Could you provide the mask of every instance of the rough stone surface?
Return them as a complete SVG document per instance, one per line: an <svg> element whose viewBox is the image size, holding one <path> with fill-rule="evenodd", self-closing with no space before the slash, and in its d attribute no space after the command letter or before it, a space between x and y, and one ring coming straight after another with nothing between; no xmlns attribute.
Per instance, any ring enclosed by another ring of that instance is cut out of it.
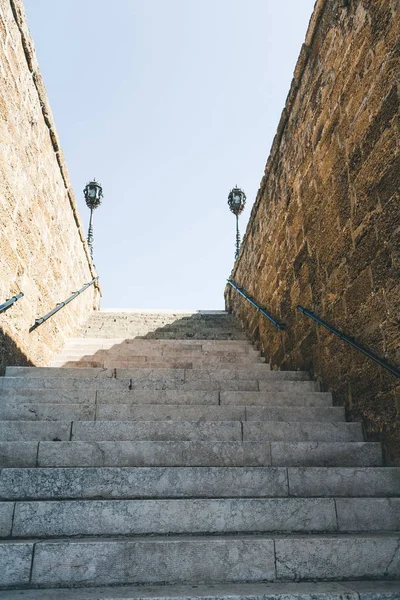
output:
<svg viewBox="0 0 400 600"><path fill-rule="evenodd" d="M398 600L400 592L400 583L395 581L368 581L364 582L335 583L331 582L307 582L295 583L289 582L253 584L233 584L184 586L174 585L158 587L128 586L107 588L55 589L45 589L35 590L0 592L0 600L54 600L55 596L59 600Z"/></svg>
<svg viewBox="0 0 400 600"><path fill-rule="evenodd" d="M0 375L7 365L46 365L67 338L71 336L99 303L99 288L92 286L37 331L28 333L36 318L41 317L54 307L96 276L87 248L83 231L45 90L41 78L32 41L26 24L21 0L1 0L0 5L0 131L0 220L2 224L0 244L0 304L22 291L25 295L0 317Z"/></svg>
<svg viewBox="0 0 400 600"><path fill-rule="evenodd" d="M0 438L3 442L24 441L22 442L33 441L66 441L70 439L71 431L71 423L54 423L40 422L16 421L14 422L0 422Z"/></svg>
<svg viewBox="0 0 400 600"><path fill-rule="evenodd" d="M243 439L246 441L264 440L275 441L282 441L291 440L291 442L319 441L326 442L363 442L363 436L360 424L356 423L347 423L301 422L265 421L263 422L249 422L243 423Z"/></svg>
<svg viewBox="0 0 400 600"><path fill-rule="evenodd" d="M394 376L298 311L296 307L300 304L399 368L400 362L400 332L398 317L400 312L399 249L400 206L399 187L400 159L398 114L399 102L398 84L400 4L391 0L319 2L312 18L308 34L297 64L292 84L242 244L240 255L230 276L275 317L288 325L285 331L277 330L229 285L226 290L226 304L273 367L308 370L324 382L324 389L334 392L335 404L344 405L351 420L363 418L371 439L385 439L391 463L400 462L400 382Z"/></svg>
<svg viewBox="0 0 400 600"><path fill-rule="evenodd" d="M93 536L159 534L195 534L267 532L310 532L315 531L332 532L337 530L334 499L302 499L286 498L264 499L235 499L148 500L72 501L17 503L14 517L12 533L13 537L30 537ZM346 530L344 522L351 509L343 505L342 529ZM355 505L353 512L357 520L361 518ZM383 510L384 514L388 514L388 510ZM348 526L347 530L354 528Z"/></svg>
<svg viewBox="0 0 400 600"><path fill-rule="evenodd" d="M269 444L256 442L152 442L148 441L138 442L125 441L117 442L79 442L43 442L39 444L38 466L46 467L67 466L208 466L271 466L271 457ZM8 466L20 466L17 464L8 464Z"/></svg>
<svg viewBox="0 0 400 600"><path fill-rule="evenodd" d="M0 503L0 537L7 537L11 534L13 515L14 508L14 504L5 502L6 503Z"/></svg>
<svg viewBox="0 0 400 600"><path fill-rule="evenodd" d="M394 578L400 578L400 540L398 536L378 536L368 535L364 537L343 535L339 537L334 536L308 537L294 537L290 539L275 539L277 579L296 580L319 578L330 579Z"/></svg>
<svg viewBox="0 0 400 600"><path fill-rule="evenodd" d="M337 468L300 467L288 469L290 495L297 496L346 496L350 497L367 496L400 496L400 468L375 468L371 467L359 468Z"/></svg>
<svg viewBox="0 0 400 600"><path fill-rule="evenodd" d="M169 421L140 421L136 422L108 421L98 421L96 422L74 422L72 426L72 440L77 441L149 440L172 441L209 441L211 445L213 440L222 441L238 441L242 440L241 426L239 422L219 421L214 422L184 421L173 422Z"/></svg>
<svg viewBox="0 0 400 600"><path fill-rule="evenodd" d="M0 474L0 500L32 499L36 500L69 499L113 498L210 497L283 497L288 495L288 487L286 469L270 467L182 467L121 468L115 467L103 468L71 468L1 469Z"/></svg>
<svg viewBox="0 0 400 600"><path fill-rule="evenodd" d="M400 498L342 498L336 500L339 531L371 531L388 530L396 531L400 530Z"/></svg>
<svg viewBox="0 0 400 600"><path fill-rule="evenodd" d="M33 544L20 542L2 542L0 545L0 586L25 585L29 583L30 574L32 559Z"/></svg>
<svg viewBox="0 0 400 600"><path fill-rule="evenodd" d="M292 390L277 392L232 392L220 391L220 401L221 405L227 404L264 406L285 407L301 406L316 407L328 407L332 406L332 397L330 393L322 393L311 391L302 392L301 387L299 392L296 387L296 390Z"/></svg>
<svg viewBox="0 0 400 600"><path fill-rule="evenodd" d="M122 541L83 541L47 542L37 546L31 581L35 584L73 584L98 585L114 583L156 583L203 582L275 580L274 545L272 539L226 538L185 538L141 539Z"/></svg>
<svg viewBox="0 0 400 600"><path fill-rule="evenodd" d="M325 466L329 467L342 466L382 466L383 464L381 444L377 443L354 442L350 443L340 442L299 442L295 443L289 442L271 442L271 454L273 466Z"/></svg>

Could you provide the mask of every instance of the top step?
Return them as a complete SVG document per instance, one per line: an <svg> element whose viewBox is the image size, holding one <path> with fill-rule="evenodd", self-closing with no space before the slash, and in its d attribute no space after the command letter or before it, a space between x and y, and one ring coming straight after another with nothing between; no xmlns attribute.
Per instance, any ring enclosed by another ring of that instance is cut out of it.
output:
<svg viewBox="0 0 400 600"><path fill-rule="evenodd" d="M232 340L246 340L245 333L234 323L233 316L223 311L196 311L192 312L176 311L127 311L98 311L93 313L83 327L79 335L80 337L101 338L160 339L201 339Z"/></svg>

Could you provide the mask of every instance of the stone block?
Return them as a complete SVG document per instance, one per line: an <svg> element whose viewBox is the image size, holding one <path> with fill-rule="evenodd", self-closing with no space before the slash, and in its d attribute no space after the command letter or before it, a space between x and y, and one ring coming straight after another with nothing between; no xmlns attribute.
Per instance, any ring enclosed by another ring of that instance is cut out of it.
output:
<svg viewBox="0 0 400 600"><path fill-rule="evenodd" d="M320 497L341 496L345 497L380 496L400 496L400 468L388 467L382 468L368 467L360 468L344 467L336 468L301 467L299 468L288 468L290 495L297 496L313 496Z"/></svg>
<svg viewBox="0 0 400 600"><path fill-rule="evenodd" d="M185 381L185 370L182 368L161 368L149 369L145 368L123 369L118 368L116 371L116 379L126 379L150 381L154 380L173 381Z"/></svg>
<svg viewBox="0 0 400 600"><path fill-rule="evenodd" d="M49 403L39 404L29 403L31 404L13 403L0 406L0 419L15 421L55 421L94 420L95 414L95 407L94 403L90 406L83 404L57 404L53 405Z"/></svg>
<svg viewBox="0 0 400 600"><path fill-rule="evenodd" d="M95 392L74 390L70 391L57 389L25 389L12 388L8 389L0 389L0 407L6 404L10 404L14 405L19 403L24 404L34 403L35 404L41 404L48 403L52 405L59 404L94 404L95 398Z"/></svg>
<svg viewBox="0 0 400 600"><path fill-rule="evenodd" d="M216 369L201 369L185 370L185 381L215 379L219 380L240 379L254 379L270 381L304 381L309 379L308 373L297 371L293 372L289 371L271 371L267 365L260 364L249 367L245 369L238 369L232 370L224 368Z"/></svg>
<svg viewBox="0 0 400 600"><path fill-rule="evenodd" d="M0 502L0 537L7 537L11 535L12 524L13 520L14 504L13 502Z"/></svg>
<svg viewBox="0 0 400 600"><path fill-rule="evenodd" d="M28 499L41 500L102 498L107 499L155 498L200 497L283 497L288 495L286 468L262 467L175 467L167 467L125 467L67 468L3 469L0 473L0 500L21 500Z"/></svg>
<svg viewBox="0 0 400 600"><path fill-rule="evenodd" d="M104 404L113 404L146 405L205 405L218 405L219 401L219 391L183 390L163 390L158 390L106 391L101 390L97 392L97 401L99 405Z"/></svg>
<svg viewBox="0 0 400 600"><path fill-rule="evenodd" d="M29 584L32 559L33 547L33 543L13 542L6 542L2 541L0 544L0 586L23 586Z"/></svg>
<svg viewBox="0 0 400 600"><path fill-rule="evenodd" d="M163 534L207 534L248 532L285 532L336 531L337 526L336 522L335 503L333 499L306 499L284 498L264 499L228 498L220 499L121 500L17 502L12 531L13 537L29 537L98 536Z"/></svg>
<svg viewBox="0 0 400 600"><path fill-rule="evenodd" d="M86 378L102 379L113 378L113 371L109 369L99 368L67 368L37 367L7 367L6 372L7 377L26 377L31 378L36 377L40 378L57 377L68 377L77 378L81 377Z"/></svg>
<svg viewBox="0 0 400 600"><path fill-rule="evenodd" d="M312 407L332 407L332 394L312 391L307 392L301 389L297 393L295 388L284 391L268 392L260 392L244 391L240 392L230 391L220 391L220 397L221 405L227 404L253 406L284 407L295 407L299 406Z"/></svg>
<svg viewBox="0 0 400 600"><path fill-rule="evenodd" d="M245 407L236 406L214 406L156 405L140 406L129 404L102 404L97 405L97 420L112 420L165 421L169 420L174 421L215 421L219 420L228 421L245 421Z"/></svg>
<svg viewBox="0 0 400 600"><path fill-rule="evenodd" d="M400 530L400 498L340 498L336 500L338 524L339 531L396 531Z"/></svg>
<svg viewBox="0 0 400 600"><path fill-rule="evenodd" d="M246 408L246 421L281 421L292 422L296 421L303 422L341 422L345 421L344 407L307 407L295 406L291 407L271 406L266 407L254 406L250 406Z"/></svg>
<svg viewBox="0 0 400 600"><path fill-rule="evenodd" d="M400 541L398 536L394 535L351 535L310 537L295 537L288 539L275 539L277 579L287 580L322 579L331 579L394 578L400 578Z"/></svg>
<svg viewBox="0 0 400 600"><path fill-rule="evenodd" d="M271 466L271 457L269 444L254 442L164 442L145 441L137 442L128 441L110 442L39 442L38 467L94 467L113 466L117 467L142 466L213 466L217 467L228 466ZM7 466L20 466L10 464Z"/></svg>
<svg viewBox="0 0 400 600"><path fill-rule="evenodd" d="M378 443L364 442L271 442L271 457L273 466L292 466L305 467L309 466L322 467L345 467L349 466L370 467L382 466L383 462L381 445Z"/></svg>
<svg viewBox="0 0 400 600"><path fill-rule="evenodd" d="M70 439L71 427L71 423L52 423L41 421L37 422L23 421L0 422L0 439L4 442L20 442L39 441L66 441Z"/></svg>
<svg viewBox="0 0 400 600"><path fill-rule="evenodd" d="M15 467L36 467L36 462L38 450L38 442L0 442L0 468Z"/></svg>
<svg viewBox="0 0 400 600"><path fill-rule="evenodd" d="M275 579L274 545L273 540L268 538L230 537L171 538L158 539L138 538L131 540L106 540L45 542L37 546L33 565L32 580L33 585L92 585L142 583L187 583L235 581L266 581Z"/></svg>
<svg viewBox="0 0 400 600"><path fill-rule="evenodd" d="M260 379L257 381L259 386L258 391L273 392L294 392L299 395L302 395L309 392L319 392L320 388L320 385L318 381L290 381L286 380Z"/></svg>
<svg viewBox="0 0 400 600"><path fill-rule="evenodd" d="M243 439L247 441L263 440L270 441L278 441L305 442L309 441L334 442L363 442L363 436L361 424L357 423L350 423L342 422L338 423L316 422L302 422L263 421L259 422L247 422L243 423Z"/></svg>
<svg viewBox="0 0 400 600"><path fill-rule="evenodd" d="M180 441L210 441L214 440L221 441L240 441L242 437L241 426L239 422L219 421L214 422L184 421L140 421L134 422L102 421L94 422L74 422L72 426L72 434L71 439L75 441L111 441L126 440L137 441L141 440Z"/></svg>

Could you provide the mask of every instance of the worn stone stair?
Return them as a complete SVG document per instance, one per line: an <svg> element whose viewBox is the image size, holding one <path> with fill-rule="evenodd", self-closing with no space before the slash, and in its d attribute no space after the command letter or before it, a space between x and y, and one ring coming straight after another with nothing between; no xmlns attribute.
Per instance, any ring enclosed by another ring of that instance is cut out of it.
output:
<svg viewBox="0 0 400 600"><path fill-rule="evenodd" d="M400 597L400 469L384 466L381 444L365 441L361 423L346 423L343 408L333 406L332 397L305 373L272 371L226 313L182 313L128 311L95 313L83 329L81 337L69 341L50 368L9 367L0 385L0 598L100 600L174 598L178 599L349 600L393 600Z"/></svg>

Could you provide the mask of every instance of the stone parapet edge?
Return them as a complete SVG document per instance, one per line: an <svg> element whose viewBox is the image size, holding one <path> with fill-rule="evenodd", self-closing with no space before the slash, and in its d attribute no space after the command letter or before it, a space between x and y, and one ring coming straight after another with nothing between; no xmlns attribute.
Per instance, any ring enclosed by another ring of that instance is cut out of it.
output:
<svg viewBox="0 0 400 600"><path fill-rule="evenodd" d="M243 237L239 255L235 262L231 274L235 273L240 261L242 253L246 245L248 237L248 233L256 216L262 198L265 190L268 177L279 151L281 140L293 106L295 102L302 77L308 63L308 60L315 35L321 21L324 10L329 0L316 0L313 12L311 16L306 34L305 41L302 45L298 59L295 67L292 82L286 100L271 147L264 172L251 212L244 236Z"/></svg>
<svg viewBox="0 0 400 600"><path fill-rule="evenodd" d="M46 125L49 131L49 134L61 175L70 204L74 218L84 250L92 277L97 277L97 273L91 259L86 239L77 207L75 196L70 180L67 167L52 113L44 83L41 75L32 38L30 34L27 22L22 0L10 0L10 4L14 19L21 36L21 40L29 71L32 73L33 82L37 92L43 116ZM94 285L98 290L101 296L101 287L97 280Z"/></svg>

